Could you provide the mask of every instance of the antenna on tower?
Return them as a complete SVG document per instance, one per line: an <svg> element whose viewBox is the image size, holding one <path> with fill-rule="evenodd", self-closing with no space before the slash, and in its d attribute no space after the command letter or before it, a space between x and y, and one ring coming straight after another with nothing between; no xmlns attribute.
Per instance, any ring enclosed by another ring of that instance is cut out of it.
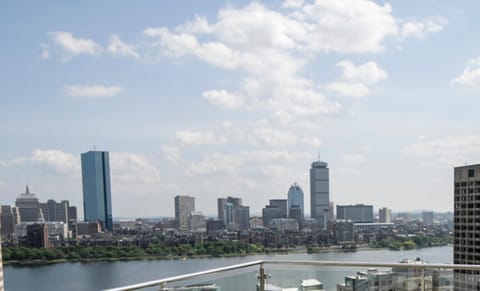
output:
<svg viewBox="0 0 480 291"><path fill-rule="evenodd" d="M318 161L321 161L320 156L320 150L318 150Z"/></svg>

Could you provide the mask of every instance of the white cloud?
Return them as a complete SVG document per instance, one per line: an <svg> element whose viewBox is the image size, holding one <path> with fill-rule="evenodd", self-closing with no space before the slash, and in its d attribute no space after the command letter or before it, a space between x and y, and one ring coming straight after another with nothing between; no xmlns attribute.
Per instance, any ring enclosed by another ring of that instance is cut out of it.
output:
<svg viewBox="0 0 480 291"><path fill-rule="evenodd" d="M161 179L160 171L146 158L140 154L130 153L113 152L110 153L111 171L113 183L126 184L128 185L133 184L153 184L160 183Z"/></svg>
<svg viewBox="0 0 480 291"><path fill-rule="evenodd" d="M49 150L35 149L32 153L31 161L32 161L34 165L42 167L47 170L51 171L57 174L66 175L76 175L80 174L80 162L79 157L73 155L59 150Z"/></svg>
<svg viewBox="0 0 480 291"><path fill-rule="evenodd" d="M202 94L205 99L211 103L217 106L227 108L235 108L241 106L244 102L242 97L235 95L231 94L228 92L224 90L208 90L210 91L206 91Z"/></svg>
<svg viewBox="0 0 480 291"><path fill-rule="evenodd" d="M74 97L90 98L113 97L121 93L124 90L120 87L116 86L105 86L101 85L85 86L71 85L73 86L67 86L64 88L64 92L66 95Z"/></svg>
<svg viewBox="0 0 480 291"><path fill-rule="evenodd" d="M452 84L466 86L471 87L475 87L480 86L480 57L478 57L478 58L470 60L468 63L467 67L464 69L463 73L451 81Z"/></svg>
<svg viewBox="0 0 480 291"><path fill-rule="evenodd" d="M477 160L480 153L480 135L463 135L459 136L448 136L443 138L430 140L423 140L405 147L402 151L404 154L429 160L422 165L432 166L438 166L440 165L444 167L445 165L452 166L470 162Z"/></svg>
<svg viewBox="0 0 480 291"><path fill-rule="evenodd" d="M337 63L337 67L342 68L342 73L338 81L332 82L326 85L327 90L332 91L340 95L354 97L362 97L366 95L371 94L374 90L368 86L378 83L378 82L387 78L387 73L374 62L370 62L357 66L349 61L345 60Z"/></svg>
<svg viewBox="0 0 480 291"><path fill-rule="evenodd" d="M334 82L332 83L328 83L326 86L327 89L336 93L343 96L356 97L362 97L367 95L371 93L372 92L370 88L364 84L362 83L358 83L338 82Z"/></svg>
<svg viewBox="0 0 480 291"><path fill-rule="evenodd" d="M50 57L49 46L47 44L43 43L41 43L40 46L42 50L41 54L41 58L44 59L49 59Z"/></svg>
<svg viewBox="0 0 480 291"><path fill-rule="evenodd" d="M218 145L225 144L228 140L224 137L216 137L212 132L208 131L203 132L201 131L176 131L175 136L176 140L183 144L190 145Z"/></svg>
<svg viewBox="0 0 480 291"><path fill-rule="evenodd" d="M438 18L436 19L431 19L423 22L421 21L412 21L403 23L400 34L400 38L406 38L413 37L419 39L424 38L427 34L432 33L438 32L442 30L446 24L446 21L442 18Z"/></svg>
<svg viewBox="0 0 480 291"><path fill-rule="evenodd" d="M163 145L162 150L164 157L166 160L175 164L176 163L181 159L180 154L180 148L179 148L175 146L164 146Z"/></svg>
<svg viewBox="0 0 480 291"><path fill-rule="evenodd" d="M110 39L109 45L107 49L111 54L121 56L133 57L133 58L137 59L139 58L139 54L137 53L132 45L127 44L120 39L117 35L113 35Z"/></svg>
<svg viewBox="0 0 480 291"><path fill-rule="evenodd" d="M52 32L47 33L57 47L60 48L65 57L75 56L81 54L87 54L95 56L100 54L102 52L102 48L99 44L94 41L90 39L75 38L72 33L68 32Z"/></svg>
<svg viewBox="0 0 480 291"><path fill-rule="evenodd" d="M287 8L301 8L303 5L305 1L303 0L286 0L282 3L282 7Z"/></svg>

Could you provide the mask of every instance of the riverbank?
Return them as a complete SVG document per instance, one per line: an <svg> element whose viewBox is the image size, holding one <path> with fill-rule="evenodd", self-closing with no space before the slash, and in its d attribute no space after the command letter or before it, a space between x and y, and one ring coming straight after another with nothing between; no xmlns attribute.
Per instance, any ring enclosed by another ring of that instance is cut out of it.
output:
<svg viewBox="0 0 480 291"><path fill-rule="evenodd" d="M94 262L114 262L118 261L155 260L183 260L207 258L221 258L244 257L261 255L296 254L310 254L333 253L342 253L362 251L389 250L395 251L398 249L390 249L385 247L379 248L375 248L367 246L355 247L347 246L311 247L281 248L264 248L260 251L244 250L238 252L207 254L195 254L191 253L172 255L174 254L161 255L149 254L145 252L141 254L134 255L139 248L134 246L130 246L122 249L128 249L130 255L120 256L113 256L108 251L112 251L112 247L102 247L91 247L83 248L94 250L99 248L103 250L96 252L98 257L77 257L70 253L70 256L59 258L54 257L51 253L58 252L63 253L63 256L68 255L62 252L67 248L47 249L38 249L18 248L24 251L30 250L36 253L39 258L33 259L9 259L9 255L4 261L4 265L21 266L44 265L64 263L74 263L79 262L83 263ZM73 248L81 254L83 249ZM4 248L5 253L9 251L9 248ZM425 247L438 247L438 245Z"/></svg>

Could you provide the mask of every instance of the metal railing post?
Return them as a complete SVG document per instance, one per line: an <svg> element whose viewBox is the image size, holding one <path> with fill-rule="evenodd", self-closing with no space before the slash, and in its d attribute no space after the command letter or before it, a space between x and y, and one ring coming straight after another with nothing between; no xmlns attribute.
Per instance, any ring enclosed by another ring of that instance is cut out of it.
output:
<svg viewBox="0 0 480 291"><path fill-rule="evenodd" d="M260 291L265 291L265 282L266 276L264 266L262 262L260 265L259 273L259 277L258 278L260 282Z"/></svg>

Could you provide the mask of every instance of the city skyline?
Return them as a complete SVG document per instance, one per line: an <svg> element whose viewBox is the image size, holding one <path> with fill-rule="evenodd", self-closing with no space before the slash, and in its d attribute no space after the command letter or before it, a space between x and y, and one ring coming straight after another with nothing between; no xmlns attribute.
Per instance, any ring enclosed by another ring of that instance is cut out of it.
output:
<svg viewBox="0 0 480 291"><path fill-rule="evenodd" d="M197 208L208 214L216 213L216 197L240 196L252 213L259 213L269 199L285 196L295 180L306 190L309 184L308 166L319 151L330 167L330 199L338 204L362 203L406 211L422 209L453 211L452 167L480 161L480 135L476 111L480 84L479 30L476 26L480 4L466 1L423 1L412 6L402 1L242 1L233 0L162 3L140 2L135 5L110 1L99 3L31 3L5 2L0 4L0 19L3 44L0 73L4 85L0 97L0 134L5 142L0 145L0 182L1 204L12 204L26 183L42 196L82 206L80 153L94 147L111 152L112 188L116 217L175 215L170 202L177 194L197 197ZM309 211L310 195L305 191L305 208Z"/></svg>

